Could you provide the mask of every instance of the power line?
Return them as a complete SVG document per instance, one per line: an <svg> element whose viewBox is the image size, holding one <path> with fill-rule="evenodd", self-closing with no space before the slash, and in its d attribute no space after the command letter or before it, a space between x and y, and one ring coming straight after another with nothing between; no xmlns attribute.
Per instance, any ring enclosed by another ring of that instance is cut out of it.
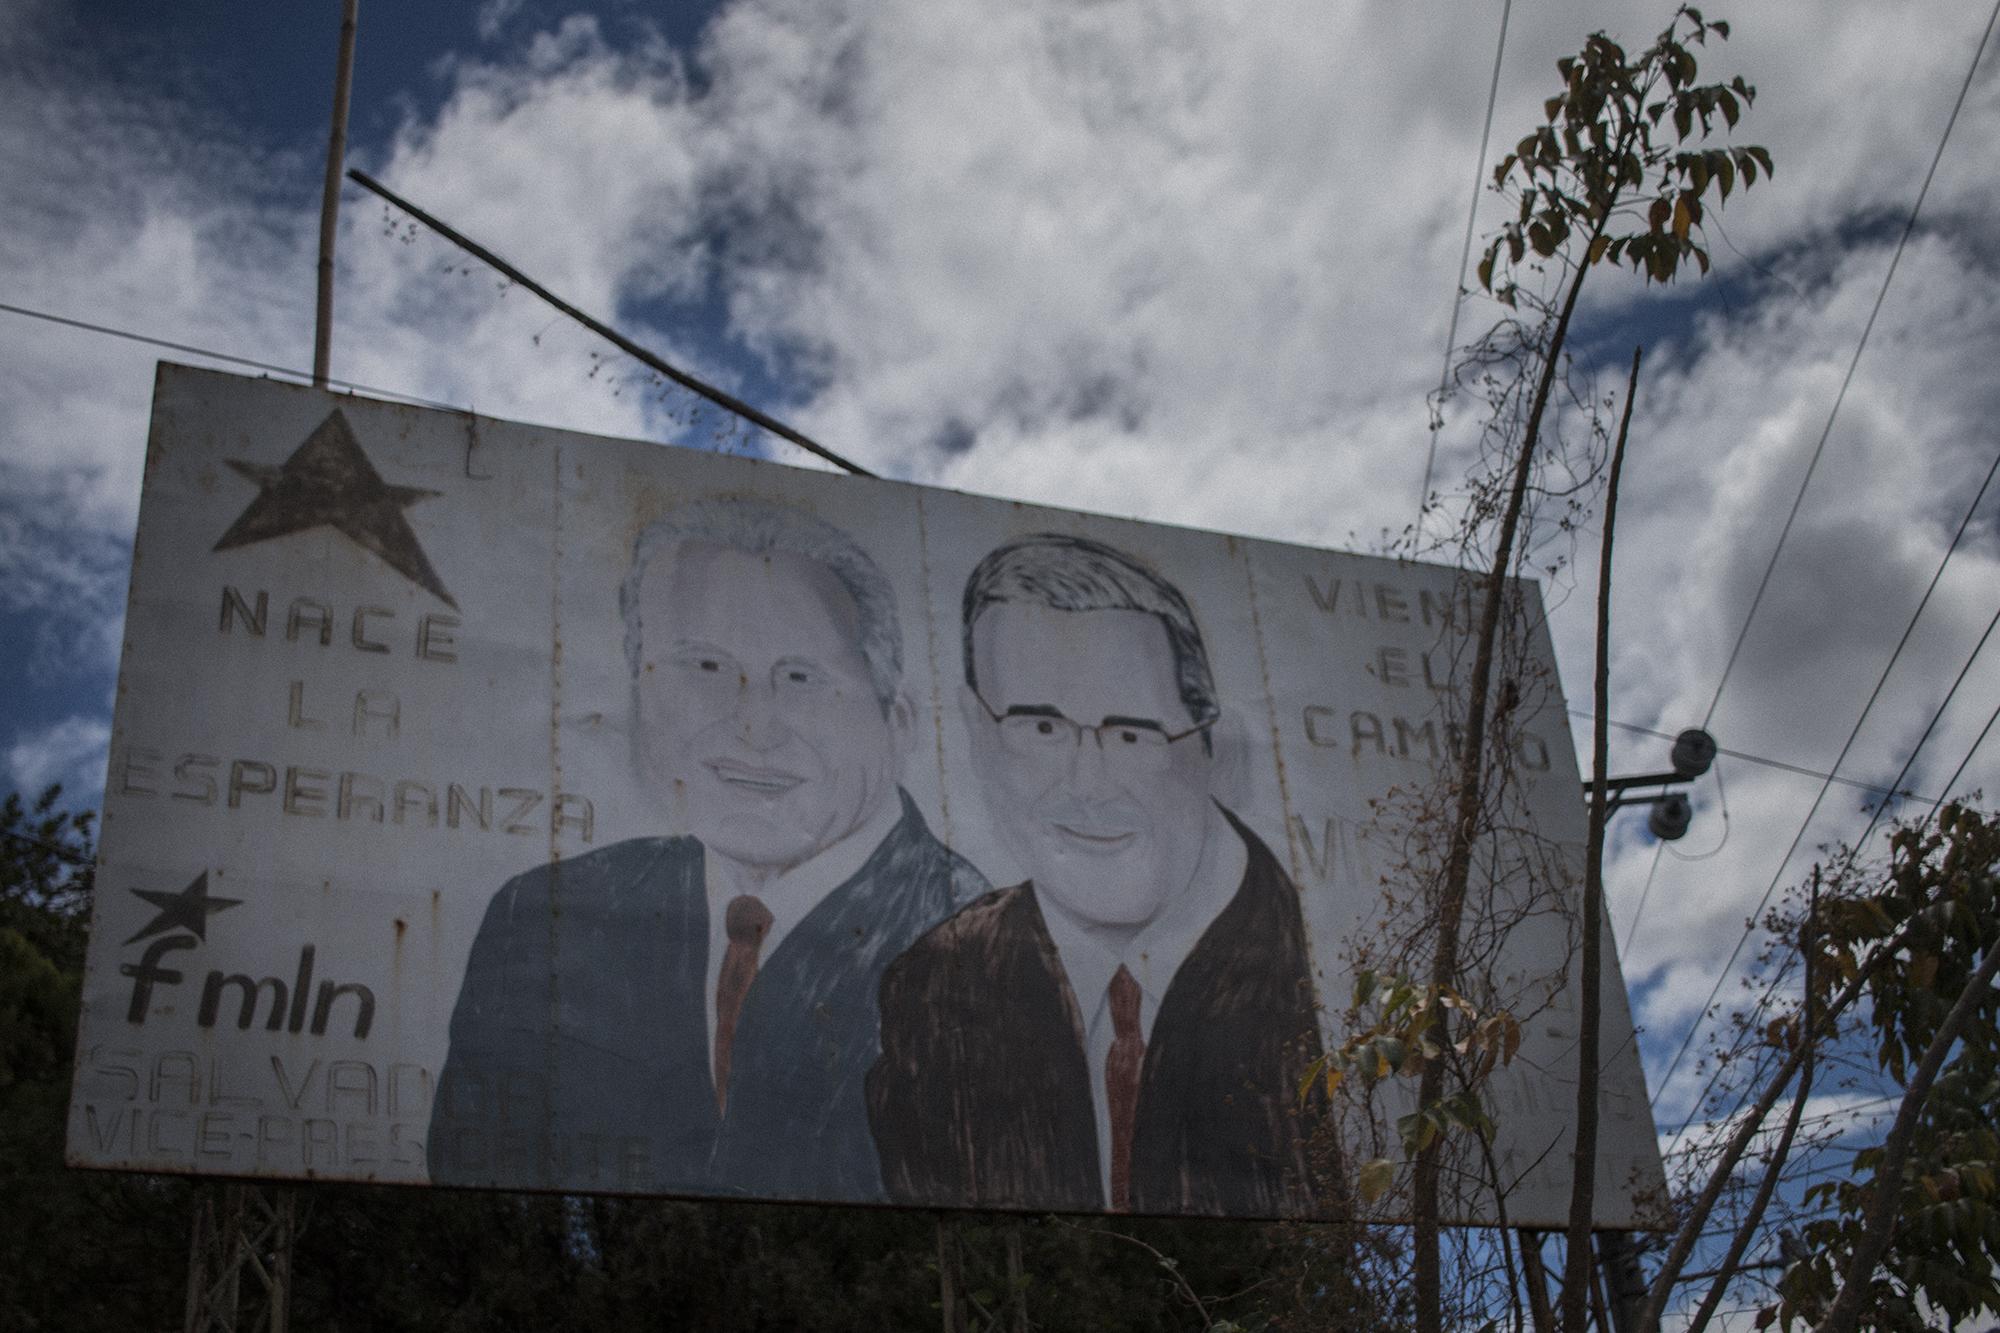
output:
<svg viewBox="0 0 2000 1333"><path fill-rule="evenodd" d="M1875 685L1833 767L1836 772L1853 744L1938 584L1949 561L1955 553L1996 474L2000 472L2000 453L1996 453L1994 460L1959 525L1926 590ZM1755 924L1782 878L1785 870L1803 839L1834 779L1829 775L1822 785L1783 858L1778 863L1773 875L1715 983L1655 1093L1655 1102L1700 1028L1700 1017L1715 1000L1742 950L1754 932ZM1996 627L2000 627L2000 609L1995 614L1959 671L1952 685L1933 713L1917 743L1910 751L1892 785L1890 797L1877 803L1866 827L1854 845L1853 856L1857 856L1911 770L1918 756ZM1758 1001L1755 1012L1761 1012L1776 984L1775 978ZM1719 1068L1708 1083L1711 1089L1720 1072Z"/></svg>
<svg viewBox="0 0 2000 1333"><path fill-rule="evenodd" d="M1967 675L1996 628L2000 628L2000 609L1997 609L1985 630L1962 666L1952 685L1934 711L1922 734L1910 752L1897 776L1896 783L1898 788L1913 766L1918 755L1932 734ZM1852 865L1888 807L1888 801L1884 800L1876 806L1867 825L1858 839L1854 842L1847 858L1847 865ZM1752 1023L1763 1013L1777 987L1789 972L1790 963L1788 959L1786 964L1763 990L1752 1012ZM1703 1012L1712 1004L1737 955L1751 934L1751 928L1747 927L1730 959L1703 1007ZM1719 1065L1711 1075L1701 1094L1691 1105L1688 1118L1683 1123L1683 1130L1690 1124L1699 1107L1721 1076L1722 1070ZM1803 825L1778 871L1757 909L1760 915L1782 874L1784 867L1805 831ZM1684 1052L1696 1029L1691 1027L1687 1038L1683 1040L1682 1052ZM1973 751L1984 740L1987 730L1982 730L1980 737L1975 741ZM1942 796L1934 802L1931 813L1935 813L1942 801ZM1748 1095L1747 1085L1742 1096L1738 1100L1739 1108ZM1813 812L1808 812L1806 824L1810 824ZM1952 781L1956 782L1958 773L1954 773ZM1996 467L2000 467L2000 459L1996 459ZM1994 724L1990 718L1987 729ZM1946 784L1946 791L1950 791L1950 784ZM2000 718L2000 709L1994 715ZM1965 757L1969 761L1972 751ZM1962 762L1959 772L1964 771ZM1673 1073L1670 1066L1668 1077ZM1826 791L1823 786L1821 796ZM1662 1089L1666 1081L1663 1077ZM1751 919L1754 925L1755 915Z"/></svg>
<svg viewBox="0 0 2000 1333"><path fill-rule="evenodd" d="M74 866L85 867L94 864L94 858L80 854L74 850L32 835L26 834L10 829L0 829L0 835L14 841L39 848Z"/></svg>
<svg viewBox="0 0 2000 1333"><path fill-rule="evenodd" d="M1957 96L1919 192L1900 235L1890 263L1806 470L1724 669L1702 725L1708 727L1754 619L1827 442L1909 240L1966 97L1996 18L2000 18L2000 0L1996 0Z"/></svg>
<svg viewBox="0 0 2000 1333"><path fill-rule="evenodd" d="M1934 801L1930 811L1930 816L1935 816L1940 806L1956 785L1974 755L1984 742L1996 723L2000 721L2000 704L1996 708L1943 789L1943 793Z"/></svg>
<svg viewBox="0 0 2000 1333"><path fill-rule="evenodd" d="M1956 552L2000 466L2000 452L1996 455L1898 642L1878 678L1832 768L1835 774L1851 749L1939 583L1949 561ZM1701 1026L1700 1017L1714 1001L1754 930L1756 922L1775 891L1835 779L1831 773L1827 775L1786 852L1777 864L1771 879L1702 1006L1654 1095L1657 1101ZM1891 799L1900 790L1919 752L2000 619L1997 611L1922 735L1899 772L1890 790ZM1856 847L1856 851L1872 832L1888 802L1887 798L1878 804Z"/></svg>
<svg viewBox="0 0 2000 1333"><path fill-rule="evenodd" d="M1922 734L1906 760L1898 780L1910 770L1922 748L1928 741L1966 676L1996 628L2000 626L2000 608L1995 613L1943 699L1934 711ZM1864 844L1887 806L1886 801L1876 807L1867 827L1856 844L1857 849Z"/></svg>
<svg viewBox="0 0 2000 1333"><path fill-rule="evenodd" d="M0 311L97 334L264 371L310 383L313 377L309 371L170 340L117 327L88 321L0 301ZM468 407L340 379L328 379L328 386L389 399L456 412L471 411Z"/></svg>
<svg viewBox="0 0 2000 1333"><path fill-rule="evenodd" d="M1719 991L1744 944L1751 936L1756 918L1760 915L1782 877L1785 869L1806 833L1832 784L1840 779L1835 776L1848 755L1909 641L1940 581L1950 560L1958 549L1996 474L2000 472L2000 453L1996 453L1992 464L1962 518L1947 549L1935 570L1916 608L1911 615L1896 645L1878 678L1829 772L1822 775L1823 782L1787 852L1778 864L1771 883L1767 888L1737 944L1703 1007L1704 1012ZM1900 794L1903 781L1908 774L1915 757L1914 750L1883 800L1876 805L1877 818L1889 800ZM1628 929L1628 943L1643 913L1654 876L1649 874L1648 881ZM1696 1029L1692 1026L1675 1061L1676 1067ZM1875 826L1872 818L1867 830L1860 840L1864 842ZM1924 734L1926 739L1931 731L1928 727ZM1661 1091L1666 1086L1663 1077ZM1668 1077L1673 1072L1670 1066ZM1982 636L1981 645L1986 641Z"/></svg>
<svg viewBox="0 0 2000 1333"><path fill-rule="evenodd" d="M1451 314L1444 348L1438 395L1439 404L1433 418L1424 478L1419 498L1418 521L1420 525L1428 503L1437 450L1438 434L1442 424L1442 403L1449 386L1452 355L1464 296L1465 274L1474 235L1478 203L1484 182L1486 158L1497 99L1497 94L1511 12L1511 0L1505 0L1490 82L1471 199L1469 205Z"/></svg>
<svg viewBox="0 0 2000 1333"><path fill-rule="evenodd" d="M1913 232L1939 164L1970 88L1996 20L2000 18L2000 0L1996 0L1976 47L1919 191L1900 235L1891 260L1837 394L1791 506L1777 542L1762 574L1751 604L1724 668L1704 719L1703 728L1707 727L1712 719L1770 582L1774 570L1802 503L1804 496L1819 462L1846 394L1850 386L1909 240ZM1697 1014L1653 1096L1655 1104L1670 1081L1702 1025L1702 1019L1726 980L1744 945L1751 936L1756 918L1770 897L1825 795L1829 783L1824 785L1773 878L1759 902L1723 969L1719 973L1710 995ZM1895 652L1900 653L1908 637L1907 629ZM1844 759L1847 749L1845 745L1840 756ZM1838 771L1840 759L1832 767ZM1868 710L1865 706L1862 714L1864 719ZM1870 707L1876 695L1870 695ZM1924 597L1927 602L1929 595L1928 589ZM1890 667L1896 658L1892 655ZM1993 474L1989 471L1988 482ZM1853 738L1850 734L1849 746ZM1985 488L1982 484L1981 495ZM1856 732L1860 725L1857 721Z"/></svg>
<svg viewBox="0 0 2000 1333"><path fill-rule="evenodd" d="M1798 775L1824 779L1887 797L1923 800L1912 792L1884 786L1859 779L1826 773L1806 766L1717 745L1716 754ZM1630 732L1647 735L1670 741L1677 739L1676 733L1616 719L1607 719L1608 724ZM1592 721L1594 716L1586 710L1569 709L1571 716Z"/></svg>

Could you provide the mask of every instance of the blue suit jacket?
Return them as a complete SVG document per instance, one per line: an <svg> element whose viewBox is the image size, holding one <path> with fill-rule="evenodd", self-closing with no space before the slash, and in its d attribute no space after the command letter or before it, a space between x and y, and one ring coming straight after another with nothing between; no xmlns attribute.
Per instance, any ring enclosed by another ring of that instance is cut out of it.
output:
<svg viewBox="0 0 2000 1333"><path fill-rule="evenodd" d="M427 1142L432 1179L441 1183L563 1190L716 1194L792 1199L877 1200L885 1197L865 1105L864 1077L879 1053L877 995L882 972L915 938L989 887L976 870L937 841L905 792L902 819L857 872L820 902L761 963L736 1028L726 1116L717 1114L706 1021L708 923L702 845L693 838L637 838L520 874L495 894L475 941L451 1023L449 1053L438 1086Z"/></svg>

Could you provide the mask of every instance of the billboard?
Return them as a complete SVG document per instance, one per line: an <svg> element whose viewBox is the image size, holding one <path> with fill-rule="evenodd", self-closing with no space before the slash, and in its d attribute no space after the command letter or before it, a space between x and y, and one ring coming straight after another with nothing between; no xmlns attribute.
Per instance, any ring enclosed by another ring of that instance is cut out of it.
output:
<svg viewBox="0 0 2000 1333"><path fill-rule="evenodd" d="M75 1164L159 1171L719 1197L1254 1217L1333 1215L1342 1165L1379 1151L1369 1115L1328 1146L1327 1116L1297 1088L1315 1058L1346 1039L1355 942L1370 937L1399 855L1377 803L1427 781L1449 754L1449 664L1468 627L1456 572L557 431L162 365L133 559L68 1146ZM1521 1055L1491 1086L1511 1224L1560 1227L1566 1216L1575 1032L1568 914L1522 912L1494 966L1529 1003ZM1511 782L1547 856L1580 865L1579 779L1533 587L1526 661L1546 682L1519 709ZM1662 1176L1616 966L1608 976L1599 1224L1624 1227Z"/></svg>

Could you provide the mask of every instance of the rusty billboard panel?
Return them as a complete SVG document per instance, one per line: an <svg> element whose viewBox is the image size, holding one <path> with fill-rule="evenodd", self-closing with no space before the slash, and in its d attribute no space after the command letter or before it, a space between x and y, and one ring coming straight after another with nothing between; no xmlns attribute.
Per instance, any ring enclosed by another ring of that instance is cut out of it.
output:
<svg viewBox="0 0 2000 1333"><path fill-rule="evenodd" d="M1129 522L378 402L163 365L157 389L118 694L68 1149L78 1165L160 1171L724 1197L1258 1217L1340 1214L1342 1174L1375 1153L1403 1094L1388 1084L1330 1140L1324 1097L1299 1098L1301 1075L1348 1036L1356 941L1378 938L1385 879L1410 848L1376 803L1430 781L1453 742L1443 701L1466 621L1454 571ZM1511 1223L1559 1227L1566 1217L1575 1031L1568 916L1525 904L1489 972L1527 1021L1521 1056L1490 1085ZM1534 831L1498 845L1491 872L1531 863L1573 876L1583 835L1578 776L1546 632L1528 634L1510 790ZM1631 1226L1663 1181L1616 965L1608 979L1600 1225Z"/></svg>

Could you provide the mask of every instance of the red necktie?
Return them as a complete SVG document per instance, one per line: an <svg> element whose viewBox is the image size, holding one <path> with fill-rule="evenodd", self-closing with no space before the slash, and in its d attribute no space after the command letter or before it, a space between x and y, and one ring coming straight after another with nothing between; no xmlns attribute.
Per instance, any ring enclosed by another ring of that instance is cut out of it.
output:
<svg viewBox="0 0 2000 1333"><path fill-rule="evenodd" d="M1105 1081L1111 1132L1110 1205L1114 1211L1128 1211L1130 1203L1131 1149L1145 1050L1140 1028L1141 990L1129 971L1121 964L1111 981L1107 991L1114 1035L1105 1064Z"/></svg>
<svg viewBox="0 0 2000 1333"><path fill-rule="evenodd" d="M745 894L733 898L726 907L725 930L728 941L720 971L717 990L717 1019L714 1040L714 1079L718 1113L722 1111L726 1103L733 1038L740 1012L757 970L761 945L773 921L771 912L756 896Z"/></svg>

